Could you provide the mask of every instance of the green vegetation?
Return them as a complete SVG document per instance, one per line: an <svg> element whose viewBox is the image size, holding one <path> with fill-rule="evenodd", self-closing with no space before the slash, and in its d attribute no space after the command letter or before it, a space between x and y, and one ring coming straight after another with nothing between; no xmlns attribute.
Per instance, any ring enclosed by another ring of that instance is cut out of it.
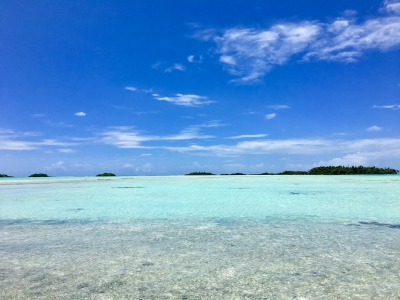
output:
<svg viewBox="0 0 400 300"><path fill-rule="evenodd" d="M310 174L306 171L290 171L286 170L286 171L279 173L275 174L278 175L306 175Z"/></svg>
<svg viewBox="0 0 400 300"><path fill-rule="evenodd" d="M7 178L12 177L14 176L9 176L5 174L0 174L0 178Z"/></svg>
<svg viewBox="0 0 400 300"><path fill-rule="evenodd" d="M247 175L243 173L232 173L230 174L219 174L222 175Z"/></svg>
<svg viewBox="0 0 400 300"><path fill-rule="evenodd" d="M99 177L103 177L116 176L115 174L111 173L101 173L103 174L98 174L95 176Z"/></svg>
<svg viewBox="0 0 400 300"><path fill-rule="evenodd" d="M30 177L50 177L46 174L42 173L36 173L29 176Z"/></svg>
<svg viewBox="0 0 400 300"><path fill-rule="evenodd" d="M356 166L347 167L341 166L323 166L321 167L317 167L310 170L307 174L314 175L347 175L370 174L398 174L399 172L398 170L387 168L368 167L360 166L356 167Z"/></svg>
<svg viewBox="0 0 400 300"><path fill-rule="evenodd" d="M215 175L215 174L208 172L193 172L189 173L184 175Z"/></svg>
<svg viewBox="0 0 400 300"><path fill-rule="evenodd" d="M399 171L394 169L388 168L367 167L361 166L323 166L317 167L312 169L308 171L289 171L287 170L283 172L274 174L265 172L266 173L256 174L254 175L352 175L385 174L399 174Z"/></svg>

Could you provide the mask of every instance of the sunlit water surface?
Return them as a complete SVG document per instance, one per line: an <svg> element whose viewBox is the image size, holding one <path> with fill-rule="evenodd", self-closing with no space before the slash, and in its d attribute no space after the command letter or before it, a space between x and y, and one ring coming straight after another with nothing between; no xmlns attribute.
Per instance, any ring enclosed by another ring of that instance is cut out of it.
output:
<svg viewBox="0 0 400 300"><path fill-rule="evenodd" d="M400 176L381 176L228 176L170 177L62 178L0 179L0 299L348 299L400 299Z"/></svg>

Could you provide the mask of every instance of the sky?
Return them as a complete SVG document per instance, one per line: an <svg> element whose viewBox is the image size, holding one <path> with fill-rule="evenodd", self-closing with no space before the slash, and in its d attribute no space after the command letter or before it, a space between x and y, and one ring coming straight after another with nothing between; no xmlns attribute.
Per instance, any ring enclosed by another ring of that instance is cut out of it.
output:
<svg viewBox="0 0 400 300"><path fill-rule="evenodd" d="M16 176L27 176L33 173L44 173L54 176L89 176L108 171L120 175L177 175L197 171L213 172L217 174L239 172L251 174L289 170L305 170L324 165L357 165L400 168L400 1L394 0L312 0L298 1L212 0L58 1L47 0L31 1L1 0L0 8L0 173Z"/></svg>

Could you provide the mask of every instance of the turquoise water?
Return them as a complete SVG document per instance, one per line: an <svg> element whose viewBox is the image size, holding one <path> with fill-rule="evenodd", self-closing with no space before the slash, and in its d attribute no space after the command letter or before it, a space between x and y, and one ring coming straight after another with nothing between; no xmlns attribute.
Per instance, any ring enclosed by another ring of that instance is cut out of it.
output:
<svg viewBox="0 0 400 300"><path fill-rule="evenodd" d="M0 298L23 299L247 299L400 299L400 225L400 201L399 192L400 176L271 176L127 177L105 178L85 177L29 178L0 179Z"/></svg>

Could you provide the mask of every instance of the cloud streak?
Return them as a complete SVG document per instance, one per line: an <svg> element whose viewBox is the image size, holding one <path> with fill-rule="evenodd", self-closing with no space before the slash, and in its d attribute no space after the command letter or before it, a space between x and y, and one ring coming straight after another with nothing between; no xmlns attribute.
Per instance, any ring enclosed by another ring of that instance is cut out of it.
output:
<svg viewBox="0 0 400 300"><path fill-rule="evenodd" d="M252 138L259 138L268 136L268 134L256 134L250 135L252 134L249 134L245 135L241 135L229 137L226 139L235 139Z"/></svg>
<svg viewBox="0 0 400 300"><path fill-rule="evenodd" d="M34 141L26 140L27 137L33 137L38 135L30 132L15 132L11 130L0 129L0 150L21 151L32 150L36 150L41 149L45 147L65 147L77 145L76 143L66 142L62 142L55 139L45 139L38 141Z"/></svg>
<svg viewBox="0 0 400 300"><path fill-rule="evenodd" d="M390 109L395 110L400 109L400 104L396 104L392 105L386 105L382 106L374 105L373 108L379 108Z"/></svg>
<svg viewBox="0 0 400 300"><path fill-rule="evenodd" d="M172 66L171 66L164 71L167 72L172 72L173 70L184 71L186 70L186 67L185 66L181 64L176 63Z"/></svg>
<svg viewBox="0 0 400 300"><path fill-rule="evenodd" d="M210 139L215 137L211 135L205 135L200 132L202 128L207 128L223 126L225 125L218 122L211 122L206 124L189 126L176 134L166 135L162 136L158 135L142 135L141 132L131 127L117 127L106 131L102 133L99 142L106 144L112 145L118 148L162 148L165 146L150 146L144 145L145 142L168 141L185 141L195 139Z"/></svg>
<svg viewBox="0 0 400 300"><path fill-rule="evenodd" d="M186 147L166 147L166 149L183 153L192 153L200 155L231 156L254 154L294 154L309 155L333 153L343 153L348 154L362 152L369 152L396 151L400 153L400 138L379 138L375 139L369 139L347 140L334 139L330 140L326 139L294 139L274 140L270 139L266 140L246 141L241 142L234 145L215 145L207 146L193 145Z"/></svg>
<svg viewBox="0 0 400 300"><path fill-rule="evenodd" d="M161 97L161 96L157 94L153 94L153 97L157 100L162 101L166 101L176 105L183 106L193 107L197 107L210 104L214 102L215 101L209 100L206 96L202 96L193 94L183 94L177 93L179 94L175 94L175 96L171 97Z"/></svg>

